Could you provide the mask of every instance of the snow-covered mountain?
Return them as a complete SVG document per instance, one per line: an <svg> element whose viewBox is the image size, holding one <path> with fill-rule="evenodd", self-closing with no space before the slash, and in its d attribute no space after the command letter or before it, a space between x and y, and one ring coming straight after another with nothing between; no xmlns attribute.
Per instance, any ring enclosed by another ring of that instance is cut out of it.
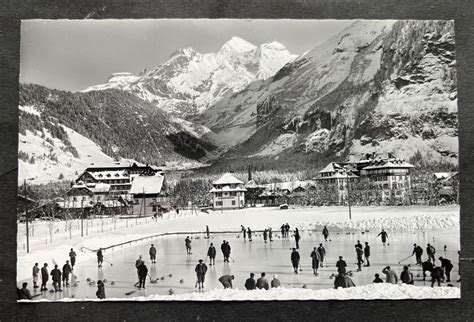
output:
<svg viewBox="0 0 474 322"><path fill-rule="evenodd" d="M128 73L113 74L105 84L90 87L84 91L101 90L111 88L117 88L131 92L155 105L160 108L177 116L184 117L202 112L217 102L228 93L235 93L240 91L253 81L271 78L281 67L296 57L287 50L285 46L275 41L257 46L237 37L233 37L221 47L218 52L202 54L191 48L179 49L174 52L166 62L154 68L144 71L138 76L134 76Z"/></svg>
<svg viewBox="0 0 474 322"><path fill-rule="evenodd" d="M340 158L354 160L359 159L370 152L385 156L389 152L406 159L419 155L424 161L458 164L458 152L456 78L454 38L454 27L451 21L386 21L358 21L327 41L295 59L281 68L273 77L253 82L238 93L228 93L201 115L198 121L212 130L229 145L237 145L225 156L229 158L246 156L278 158L283 162L298 159L311 160Z"/></svg>

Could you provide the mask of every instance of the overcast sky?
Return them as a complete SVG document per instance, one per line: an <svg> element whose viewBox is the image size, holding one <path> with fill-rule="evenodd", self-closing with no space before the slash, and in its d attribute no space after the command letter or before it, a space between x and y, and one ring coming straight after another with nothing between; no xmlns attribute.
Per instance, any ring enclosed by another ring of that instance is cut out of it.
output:
<svg viewBox="0 0 474 322"><path fill-rule="evenodd" d="M201 53L216 52L223 44L235 35L257 45L273 41L277 41L285 45L292 53L300 54L323 42L349 25L353 21L317 20L241 20L221 19L217 20L201 19L184 20L172 19L155 20L27 20L22 22L21 39L20 82L40 84L52 88L75 91L106 82L109 75L116 72L129 72L137 74L146 67L154 67L167 60L172 52L179 48L191 47Z"/></svg>

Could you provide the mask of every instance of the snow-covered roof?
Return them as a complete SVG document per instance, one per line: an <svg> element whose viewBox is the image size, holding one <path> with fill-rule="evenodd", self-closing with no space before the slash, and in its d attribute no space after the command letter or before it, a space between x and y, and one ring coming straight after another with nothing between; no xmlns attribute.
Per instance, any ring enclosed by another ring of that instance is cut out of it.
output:
<svg viewBox="0 0 474 322"><path fill-rule="evenodd" d="M318 172L321 173L334 172L338 170L336 169L341 169L342 167L342 166L334 162L330 162L325 168Z"/></svg>
<svg viewBox="0 0 474 322"><path fill-rule="evenodd" d="M358 178L359 176L353 173L349 172L350 173L341 172L337 172L330 176L321 177L320 179L326 180L329 179L339 179L354 178Z"/></svg>
<svg viewBox="0 0 474 322"><path fill-rule="evenodd" d="M451 173L449 172L437 172L439 173L434 173L434 177L437 179L444 179L451 175Z"/></svg>
<svg viewBox="0 0 474 322"><path fill-rule="evenodd" d="M414 166L404 161L389 161L387 162L383 162L379 164L371 165L363 168L363 170L381 169L390 168L413 168Z"/></svg>
<svg viewBox="0 0 474 322"><path fill-rule="evenodd" d="M110 184L102 183L89 183L86 185L88 189L89 189L94 193L105 193L110 191Z"/></svg>
<svg viewBox="0 0 474 322"><path fill-rule="evenodd" d="M129 193L132 194L159 194L162 189L164 180L164 176L160 175L153 176L139 176L134 179Z"/></svg>
<svg viewBox="0 0 474 322"><path fill-rule="evenodd" d="M225 173L222 177L217 180L213 182L213 185L234 184L243 184L243 182L236 178L236 177L229 173Z"/></svg>
<svg viewBox="0 0 474 322"><path fill-rule="evenodd" d="M222 188L217 188L213 187L210 191L211 193L214 192L245 192L248 190L244 188L235 187L237 188L230 188L229 186L225 186Z"/></svg>
<svg viewBox="0 0 474 322"><path fill-rule="evenodd" d="M245 185L244 187L248 189L257 189L262 188L260 189L265 189L265 186L264 185L260 185L256 184L255 180L251 179L253 180L248 181Z"/></svg>
<svg viewBox="0 0 474 322"><path fill-rule="evenodd" d="M107 171L88 171L88 172L94 179L98 180L102 180L111 179L109 180L116 179L129 179L129 175L127 171L123 170L119 170L115 171L114 170L111 170Z"/></svg>

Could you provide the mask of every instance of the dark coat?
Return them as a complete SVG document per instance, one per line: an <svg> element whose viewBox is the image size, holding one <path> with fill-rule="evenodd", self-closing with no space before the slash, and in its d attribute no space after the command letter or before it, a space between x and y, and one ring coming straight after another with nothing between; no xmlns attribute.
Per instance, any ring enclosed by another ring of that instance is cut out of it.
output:
<svg viewBox="0 0 474 322"><path fill-rule="evenodd" d="M339 287L346 288L350 287L354 287L355 285L352 280L348 276L340 274L335 277L335 280L334 285L336 290Z"/></svg>
<svg viewBox="0 0 474 322"><path fill-rule="evenodd" d="M380 232L377 236L381 236L382 242L385 242L386 240L387 237L388 239L388 234L384 231Z"/></svg>
<svg viewBox="0 0 474 322"><path fill-rule="evenodd" d="M191 245L191 240L187 238L186 237L185 242L186 247L190 247Z"/></svg>
<svg viewBox="0 0 474 322"><path fill-rule="evenodd" d="M96 293L97 298L101 299L105 299L105 286L102 281L100 281L97 283L98 289Z"/></svg>
<svg viewBox="0 0 474 322"><path fill-rule="evenodd" d="M364 248L364 255L365 257L369 257L370 255L370 246L368 245L367 244Z"/></svg>
<svg viewBox="0 0 474 322"><path fill-rule="evenodd" d="M138 267L138 275L143 278L147 276L148 272L148 270L146 266L146 265L143 264Z"/></svg>
<svg viewBox="0 0 474 322"><path fill-rule="evenodd" d="M41 270L41 274L42 280L44 280L48 281L49 279L49 275L47 267L42 267Z"/></svg>
<svg viewBox="0 0 474 322"><path fill-rule="evenodd" d="M56 268L51 271L52 280L55 282L60 282L61 280L61 275L62 275L60 270Z"/></svg>
<svg viewBox="0 0 474 322"><path fill-rule="evenodd" d="M313 269L317 269L319 265L319 263L321 259L319 252L313 250L310 256L312 259L312 267Z"/></svg>
<svg viewBox="0 0 474 322"><path fill-rule="evenodd" d="M441 267L447 269L445 270L450 270L454 267L453 266L450 260L448 259L443 258L441 261Z"/></svg>
<svg viewBox="0 0 474 322"><path fill-rule="evenodd" d="M299 263L300 259L300 256L298 252L296 251L292 251L291 256L291 262L294 263Z"/></svg>
<svg viewBox="0 0 474 322"><path fill-rule="evenodd" d="M256 288L256 281L252 278L251 277L247 279L245 283L245 288L248 290L255 290Z"/></svg>
<svg viewBox="0 0 474 322"><path fill-rule="evenodd" d="M441 267L434 267L431 273L431 277L434 278L442 278L444 277L444 273Z"/></svg>
<svg viewBox="0 0 474 322"><path fill-rule="evenodd" d="M64 266L63 264L62 272L63 270L63 275L67 276L72 272L72 268L70 264L65 264Z"/></svg>
<svg viewBox="0 0 474 322"><path fill-rule="evenodd" d="M414 249L412 255L415 254L418 256L421 256L423 254L423 250L422 247L418 246L414 247Z"/></svg>
<svg viewBox="0 0 474 322"><path fill-rule="evenodd" d="M261 277L257 280L256 287L260 289L264 289L268 290L269 289L269 285L267 279L265 277Z"/></svg>
<svg viewBox="0 0 474 322"><path fill-rule="evenodd" d="M19 299L25 299L32 300L32 297L30 291L26 288L23 288L19 289Z"/></svg>
<svg viewBox="0 0 474 322"><path fill-rule="evenodd" d="M320 255L321 259L323 259L325 257L326 253L325 248L321 246L317 248L317 250Z"/></svg>
<svg viewBox="0 0 474 322"><path fill-rule="evenodd" d="M69 257L72 258L76 257L77 256L75 252L73 251L72 250L69 254Z"/></svg>
<svg viewBox="0 0 474 322"><path fill-rule="evenodd" d="M423 272L429 271L430 272L434 271L433 270L433 265L430 261L426 261L422 263L422 268Z"/></svg>
<svg viewBox="0 0 474 322"><path fill-rule="evenodd" d="M297 231L296 229L295 234L294 236L296 241L299 241L300 239L301 238L298 230Z"/></svg>
<svg viewBox="0 0 474 322"><path fill-rule="evenodd" d="M144 264L144 261L141 259L137 259L135 265L137 269L143 264Z"/></svg>
<svg viewBox="0 0 474 322"><path fill-rule="evenodd" d="M103 255L101 250L98 250L97 252L97 256L98 260L102 261L103 259Z"/></svg>
<svg viewBox="0 0 474 322"><path fill-rule="evenodd" d="M231 287L232 289L232 283L233 279L231 275L224 275L219 278L219 282L220 282L226 287Z"/></svg>
<svg viewBox="0 0 474 322"><path fill-rule="evenodd" d="M198 275L205 275L207 271L207 267L206 264L202 263L203 264L197 264L195 270L195 271L197 274Z"/></svg>
<svg viewBox="0 0 474 322"><path fill-rule="evenodd" d="M384 283L382 279L380 277L376 277L373 282L374 283Z"/></svg>
<svg viewBox="0 0 474 322"><path fill-rule="evenodd" d="M216 250L214 246L210 246L212 247L209 247L207 255L209 256L207 257L214 258L216 257Z"/></svg>
<svg viewBox="0 0 474 322"><path fill-rule="evenodd" d="M323 233L324 236L328 236L329 234L328 229L326 228L324 228L322 233Z"/></svg>
<svg viewBox="0 0 474 322"><path fill-rule="evenodd" d="M364 254L364 250L363 252L362 248L356 247L356 253L358 258L362 258L363 254Z"/></svg>
<svg viewBox="0 0 474 322"><path fill-rule="evenodd" d="M345 273L346 271L347 264L346 263L344 260L340 259L336 264L336 266L338 269L338 273Z"/></svg>
<svg viewBox="0 0 474 322"><path fill-rule="evenodd" d="M150 247L149 251L149 255L151 255L155 256L157 252L155 247L153 246L151 247Z"/></svg>
<svg viewBox="0 0 474 322"><path fill-rule="evenodd" d="M400 279L402 282L403 283L410 284L414 284L413 275L410 271L406 270L408 271L402 271L401 276L400 274Z"/></svg>
<svg viewBox="0 0 474 322"><path fill-rule="evenodd" d="M281 286L280 280L279 280L276 278L274 278L271 282L271 286L272 288L276 288Z"/></svg>
<svg viewBox="0 0 474 322"><path fill-rule="evenodd" d="M431 244L430 246L426 248L427 254L429 256L434 255L436 251L436 250Z"/></svg>

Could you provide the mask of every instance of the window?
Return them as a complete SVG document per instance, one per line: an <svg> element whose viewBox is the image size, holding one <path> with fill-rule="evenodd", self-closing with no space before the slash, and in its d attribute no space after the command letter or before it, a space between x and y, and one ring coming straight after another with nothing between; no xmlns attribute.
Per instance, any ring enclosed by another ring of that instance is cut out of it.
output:
<svg viewBox="0 0 474 322"><path fill-rule="evenodd" d="M222 197L222 193L221 192L217 192L216 195L216 197Z"/></svg>
<svg viewBox="0 0 474 322"><path fill-rule="evenodd" d="M152 206L152 211L155 212L156 212L156 206Z"/></svg>
<svg viewBox="0 0 474 322"><path fill-rule="evenodd" d="M222 204L223 206L222 201L217 201L216 204L216 206L222 206Z"/></svg>
<svg viewBox="0 0 474 322"><path fill-rule="evenodd" d="M235 204L235 200L232 200L232 204L234 207Z"/></svg>
<svg viewBox="0 0 474 322"><path fill-rule="evenodd" d="M235 197L236 196L236 192L230 192L230 196L234 196Z"/></svg>

